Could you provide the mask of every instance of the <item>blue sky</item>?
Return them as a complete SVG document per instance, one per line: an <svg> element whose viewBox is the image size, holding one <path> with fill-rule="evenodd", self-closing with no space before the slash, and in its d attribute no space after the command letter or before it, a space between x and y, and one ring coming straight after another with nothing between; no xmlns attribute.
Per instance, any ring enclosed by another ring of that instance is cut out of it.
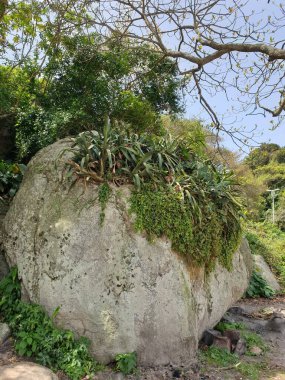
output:
<svg viewBox="0 0 285 380"><path fill-rule="evenodd" d="M240 114L238 120L234 121L228 128L235 128L241 130L245 130L252 139L248 143L251 147L255 147L259 144L264 142L268 143L270 142L279 144L281 146L285 146L285 123L282 124L273 131L270 121L270 117L266 117L259 115L250 115ZM208 116L198 103L193 104L186 96L185 102L186 102L185 116L190 119L197 118L202 120L206 125L209 120ZM229 149L235 151L239 151L238 141L234 142L231 137L226 134L221 134L223 141L223 145ZM228 105L222 96L217 95L215 99L215 109L221 114ZM243 144L241 153L244 155L251 149ZM255 131L251 132L253 128Z"/></svg>
<svg viewBox="0 0 285 380"><path fill-rule="evenodd" d="M268 114L265 118L258 110L256 115L247 115L239 109L240 101L246 102L246 99L235 88L228 88L228 100L223 92L217 93L213 97L204 91L204 96L214 109L219 117L219 120L225 122L224 126L226 130L235 129L246 134L252 139L248 140L248 146L241 144L236 139L235 143L230 136L226 134L223 135L223 145L232 150L236 151L239 149L236 143L242 145L243 155L250 150L250 146L254 147L263 142L269 143L270 142L279 144L281 146L285 146L285 121L272 131L271 121L273 120ZM253 11L251 18L256 21L279 15L279 3L274 1L268 2L264 0L256 0L247 2L246 8ZM200 105L198 100L192 103L190 97L186 95L186 109L185 116L190 119L195 118L201 119L206 124L210 123L209 117ZM274 108L278 105L279 99L273 95L268 100L267 107ZM276 40L284 40L284 29L278 29L273 36ZM221 59L218 64L221 66L219 68L222 73L224 68L224 64ZM228 83L232 82L233 75L229 71ZM254 58L250 56L247 59L250 66ZM268 33L265 39L270 39L271 35ZM170 45L175 43L175 41L170 41ZM237 132L236 136L239 137Z"/></svg>

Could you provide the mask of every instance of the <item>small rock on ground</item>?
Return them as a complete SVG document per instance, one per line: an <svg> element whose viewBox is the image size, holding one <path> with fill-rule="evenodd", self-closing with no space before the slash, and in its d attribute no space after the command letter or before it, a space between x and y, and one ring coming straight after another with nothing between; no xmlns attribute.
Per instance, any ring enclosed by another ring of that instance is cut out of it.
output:
<svg viewBox="0 0 285 380"><path fill-rule="evenodd" d="M58 380L58 378L53 372L46 368L42 366L29 362L20 362L17 363L0 367L0 380Z"/></svg>
<svg viewBox="0 0 285 380"><path fill-rule="evenodd" d="M262 349L256 346L254 346L250 349L250 353L253 355L257 356L261 355L263 351L262 350Z"/></svg>
<svg viewBox="0 0 285 380"><path fill-rule="evenodd" d="M7 340L11 333L9 326L5 323L0 323L0 345L1 345Z"/></svg>

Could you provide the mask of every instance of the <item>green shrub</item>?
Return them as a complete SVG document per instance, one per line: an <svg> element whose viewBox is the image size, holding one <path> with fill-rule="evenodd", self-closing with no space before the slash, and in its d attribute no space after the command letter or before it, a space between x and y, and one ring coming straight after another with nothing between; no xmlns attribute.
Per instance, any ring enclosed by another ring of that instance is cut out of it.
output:
<svg viewBox="0 0 285 380"><path fill-rule="evenodd" d="M109 198L111 193L111 189L107 183L104 183L100 185L98 192L98 196L99 202L101 206L100 219L100 225L102 225L104 221L105 215L105 209Z"/></svg>
<svg viewBox="0 0 285 380"><path fill-rule="evenodd" d="M13 197L17 191L19 187L22 180L23 175L26 169L26 166L22 164L11 164L4 161L0 161L0 197L3 196Z"/></svg>
<svg viewBox="0 0 285 380"><path fill-rule="evenodd" d="M116 366L116 370L121 372L125 375L131 374L135 372L137 367L137 355L134 351L133 353L117 354L115 357Z"/></svg>
<svg viewBox="0 0 285 380"><path fill-rule="evenodd" d="M219 322L215 327L215 329L221 332L223 332L227 330L243 330L245 329L245 325L243 323L239 322Z"/></svg>
<svg viewBox="0 0 285 380"><path fill-rule="evenodd" d="M252 298L259 297L271 298L275 295L275 291L268 285L266 281L257 271L253 271L248 288L245 293L246 297Z"/></svg>
<svg viewBox="0 0 285 380"><path fill-rule="evenodd" d="M285 147L281 148L275 152L274 157L276 161L280 164L284 164L285 162L285 148L283 148Z"/></svg>
<svg viewBox="0 0 285 380"><path fill-rule="evenodd" d="M32 357L39 363L49 367L55 371L60 370L64 372L73 380L80 380L83 376L92 374L102 368L91 356L88 351L88 342L86 338L75 339L74 334L70 331L57 328L54 324L53 320L60 309L56 309L51 318L47 316L42 307L38 305L25 303L20 300L21 287L17 275L17 269L13 268L8 276L0 282L0 314L3 320L11 327L13 335L15 339L15 347L18 354L25 356Z"/></svg>
<svg viewBox="0 0 285 380"><path fill-rule="evenodd" d="M18 111L16 123L16 145L19 159L27 161L38 151L42 148L54 142L58 136L61 123L61 115L54 115L44 110L42 107L33 105L32 106L28 106Z"/></svg>

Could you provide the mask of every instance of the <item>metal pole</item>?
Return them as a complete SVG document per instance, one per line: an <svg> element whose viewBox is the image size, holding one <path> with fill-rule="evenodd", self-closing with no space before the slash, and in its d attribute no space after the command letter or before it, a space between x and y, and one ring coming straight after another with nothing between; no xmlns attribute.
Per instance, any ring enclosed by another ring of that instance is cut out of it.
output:
<svg viewBox="0 0 285 380"><path fill-rule="evenodd" d="M275 189L271 190L266 190L271 193L272 201L272 221L274 225L275 222L275 202L276 192L280 190L278 189Z"/></svg>
<svg viewBox="0 0 285 380"><path fill-rule="evenodd" d="M273 201L272 204L272 219L274 225L275 222L275 192L272 192Z"/></svg>

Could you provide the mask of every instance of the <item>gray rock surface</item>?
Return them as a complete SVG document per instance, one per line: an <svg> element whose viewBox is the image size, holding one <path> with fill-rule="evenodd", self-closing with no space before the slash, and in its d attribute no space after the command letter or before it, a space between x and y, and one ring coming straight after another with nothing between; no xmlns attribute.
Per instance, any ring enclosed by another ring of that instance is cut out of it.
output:
<svg viewBox="0 0 285 380"><path fill-rule="evenodd" d="M124 380L125 378L125 376L121 373L117 373L110 370L105 370L107 371L100 372L95 375L93 380Z"/></svg>
<svg viewBox="0 0 285 380"><path fill-rule="evenodd" d="M7 265L6 259L4 255L4 251L1 248L1 243L0 246L0 281L8 274L9 270L8 263Z"/></svg>
<svg viewBox="0 0 285 380"><path fill-rule="evenodd" d="M9 326L5 323L0 323L0 346L5 342L10 335L11 333Z"/></svg>
<svg viewBox="0 0 285 380"><path fill-rule="evenodd" d="M272 272L270 268L261 255L253 255L254 259L254 264L256 268L262 277L266 280L268 284L273 290L278 291L280 290L280 286L275 276Z"/></svg>
<svg viewBox="0 0 285 380"><path fill-rule="evenodd" d="M4 252L1 247L2 247L3 233L3 228L2 226L4 218L8 210L8 207L6 203L0 199L0 280L8 274L9 270L4 254Z"/></svg>
<svg viewBox="0 0 285 380"><path fill-rule="evenodd" d="M134 232L128 212L128 198L130 191L127 187L113 188L112 195L107 204L103 226L99 224L101 208L98 201L98 193L96 185L84 186L80 181L71 187L64 178L63 165L69 157L68 152L59 159L60 153L69 145L64 139L40 151L30 163L21 187L14 200L4 221L5 236L4 245L9 265L17 264L23 285L32 302L41 303L50 314L57 306L61 306L56 321L60 326L71 329L91 339L91 348L97 359L105 363L111 361L116 354L137 351L140 365L187 364L195 357L199 339L205 329L213 327L232 304L242 296L247 287L252 267L251 253L245 239L233 258L233 272L229 271L217 264L215 270L207 277L203 268L186 265L182 258L171 250L171 243L165 239L159 239L151 244L145 237Z"/></svg>
<svg viewBox="0 0 285 380"><path fill-rule="evenodd" d="M53 372L46 368L42 366L33 363L27 362L19 362L17 363L0 367L0 380L58 380L58 378Z"/></svg>

